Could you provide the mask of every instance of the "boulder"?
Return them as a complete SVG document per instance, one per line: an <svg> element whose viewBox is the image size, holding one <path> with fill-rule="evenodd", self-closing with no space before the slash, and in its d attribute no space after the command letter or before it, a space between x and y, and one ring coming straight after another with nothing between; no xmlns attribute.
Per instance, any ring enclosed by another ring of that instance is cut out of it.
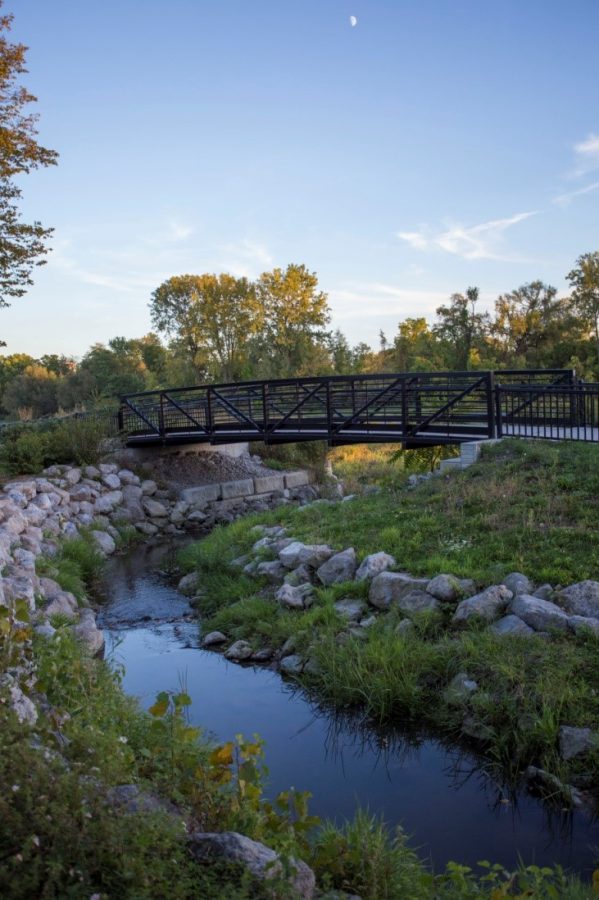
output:
<svg viewBox="0 0 599 900"><path fill-rule="evenodd" d="M99 469L94 466L89 465L85 467L84 472L86 478L95 480L100 478L101 473L100 473Z"/></svg>
<svg viewBox="0 0 599 900"><path fill-rule="evenodd" d="M275 584L282 582L288 570L283 566L279 560L272 560L259 563L256 569L256 574L265 578L272 583Z"/></svg>
<svg viewBox="0 0 599 900"><path fill-rule="evenodd" d="M31 611L35 610L35 591L34 584L31 577L10 575L2 578L2 584L4 597L7 602L14 602L20 599L26 600Z"/></svg>
<svg viewBox="0 0 599 900"><path fill-rule="evenodd" d="M110 473L102 476L102 481L105 486L111 490L119 490L121 487L121 481L117 474Z"/></svg>
<svg viewBox="0 0 599 900"><path fill-rule="evenodd" d="M348 548L334 555L317 569L317 576L323 585L327 586L352 580L356 572L357 566L356 554L354 548Z"/></svg>
<svg viewBox="0 0 599 900"><path fill-rule="evenodd" d="M15 713L20 723L34 726L37 721L38 715L37 710L30 698L25 695L20 687L16 684L11 684L9 691L9 704L11 708Z"/></svg>
<svg viewBox="0 0 599 900"><path fill-rule="evenodd" d="M80 611L79 622L72 629L73 633L77 639L84 645L88 652L94 656L100 654L104 647L104 635L102 630L97 627L94 612L89 608L85 608Z"/></svg>
<svg viewBox="0 0 599 900"><path fill-rule="evenodd" d="M285 877L289 884L288 896L296 897L300 900L312 900L315 889L315 876L311 869L300 860L291 860L291 873L283 874L288 870L283 867L277 853L263 844L235 832L209 833L196 832L189 836L188 847L194 859L202 864L217 859L239 864L248 870L254 878L264 881Z"/></svg>
<svg viewBox="0 0 599 900"><path fill-rule="evenodd" d="M462 588L459 579L452 575L448 574L439 574L428 582L426 587L426 591L441 602L452 602L458 600L462 595Z"/></svg>
<svg viewBox="0 0 599 900"><path fill-rule="evenodd" d="M149 497L144 497L142 504L144 511L152 518L164 518L168 516L169 512L165 505L159 501L152 499Z"/></svg>
<svg viewBox="0 0 599 900"><path fill-rule="evenodd" d="M425 590L428 579L413 577L404 573L399 573L384 571L372 579L368 599L370 604L379 609L386 609L400 600L402 596L415 589Z"/></svg>
<svg viewBox="0 0 599 900"><path fill-rule="evenodd" d="M222 632L218 631L212 631L205 635L202 640L202 647L208 647L220 645L226 642L227 638Z"/></svg>
<svg viewBox="0 0 599 900"><path fill-rule="evenodd" d="M156 526L149 522L143 521L136 521L135 524L135 528L140 532L148 536L153 536L157 534L159 530Z"/></svg>
<svg viewBox="0 0 599 900"><path fill-rule="evenodd" d="M111 474L115 474L118 470L118 465L111 463L101 463L98 467L100 474L104 475Z"/></svg>
<svg viewBox="0 0 599 900"><path fill-rule="evenodd" d="M114 491L111 491L97 498L94 505L94 510L96 514L106 514L112 512L114 508L120 505L123 500L123 493L119 489Z"/></svg>
<svg viewBox="0 0 599 900"><path fill-rule="evenodd" d="M438 610L440 605L439 600L427 592L419 589L414 589L404 594L398 601L397 604L399 608L403 613L408 614Z"/></svg>
<svg viewBox="0 0 599 900"><path fill-rule="evenodd" d="M525 623L522 619L517 616L512 614L508 614L489 626L489 631L501 636L506 635L527 636L534 633L534 629Z"/></svg>
<svg viewBox="0 0 599 900"><path fill-rule="evenodd" d="M105 556L108 556L114 553L116 549L116 544L112 536L105 531L92 530L91 535L96 545Z"/></svg>
<svg viewBox="0 0 599 900"><path fill-rule="evenodd" d="M518 617L536 631L545 631L558 630L564 632L568 630L568 617L562 609L549 601L523 594L515 597L510 606L510 612Z"/></svg>
<svg viewBox="0 0 599 900"><path fill-rule="evenodd" d="M193 596L197 591L199 587L200 575L197 571L192 571L181 578L178 583L177 588L178 591L186 596Z"/></svg>
<svg viewBox="0 0 599 900"><path fill-rule="evenodd" d="M280 669L284 674L295 675L301 674L304 668L304 660L298 655L292 654L282 658L280 662Z"/></svg>
<svg viewBox="0 0 599 900"><path fill-rule="evenodd" d="M313 585L309 583L294 586L288 584L284 584L280 587L275 596L277 601L283 606L290 609L304 609L311 605L311 597L314 591Z"/></svg>
<svg viewBox="0 0 599 900"><path fill-rule="evenodd" d="M117 472L118 477L123 485L139 485L140 481L139 477L131 471L126 469L123 469Z"/></svg>
<svg viewBox="0 0 599 900"><path fill-rule="evenodd" d="M358 568L355 577L356 581L370 580L382 572L396 565L396 561L394 557L382 551L366 556Z"/></svg>
<svg viewBox="0 0 599 900"><path fill-rule="evenodd" d="M13 553L13 558L16 564L23 569L35 572L35 554L29 550L21 548L17 548Z"/></svg>
<svg viewBox="0 0 599 900"><path fill-rule="evenodd" d="M568 624L571 630L576 634L583 634L586 632L590 632L599 638L599 619L580 616L570 616L568 620Z"/></svg>
<svg viewBox="0 0 599 900"><path fill-rule="evenodd" d="M279 552L279 559L282 565L289 569L294 569L300 565L300 552L306 546L301 542L297 541L293 541Z"/></svg>
<svg viewBox="0 0 599 900"><path fill-rule="evenodd" d="M502 582L512 593L514 597L523 594L531 595L533 591L533 585L525 574L514 572L505 577Z"/></svg>
<svg viewBox="0 0 599 900"><path fill-rule="evenodd" d="M284 582L296 586L300 584L311 582L313 575L313 571L306 565L301 565L287 573L284 579Z"/></svg>
<svg viewBox="0 0 599 900"><path fill-rule="evenodd" d="M334 603L334 608L338 615L349 621L357 621L363 617L367 608L364 602L358 599L350 598L345 598Z"/></svg>
<svg viewBox="0 0 599 900"><path fill-rule="evenodd" d="M156 493L158 489L156 482L150 479L145 479L147 480L142 481L141 486L142 494L145 496L150 496Z"/></svg>
<svg viewBox="0 0 599 900"><path fill-rule="evenodd" d="M75 619L77 616L76 609L71 602L66 592L62 592L54 596L48 605L44 608L44 615L48 618L54 615L59 615L69 619Z"/></svg>
<svg viewBox="0 0 599 900"><path fill-rule="evenodd" d="M225 657L232 661L241 661L249 659L252 655L253 651L249 643L244 640L236 640L225 652Z"/></svg>
<svg viewBox="0 0 599 900"><path fill-rule="evenodd" d="M512 592L503 584L489 587L478 594L463 600L459 603L452 619L453 624L460 625L464 624L474 616L490 622L494 620L505 611L512 596Z"/></svg>
<svg viewBox="0 0 599 900"><path fill-rule="evenodd" d="M564 589L559 592L559 598L562 603L565 610L570 614L592 618L599 618L599 581L586 580L582 582L574 584Z"/></svg>
<svg viewBox="0 0 599 900"><path fill-rule="evenodd" d="M9 494L13 491L16 491L23 495L26 501L32 500L36 495L37 491L37 483L33 480L24 480L22 481L17 481L8 483L4 485L4 492Z"/></svg>
<svg viewBox="0 0 599 900"><path fill-rule="evenodd" d="M553 600L554 594L555 593L552 585L548 584L543 584L532 593L533 596L538 597L545 600Z"/></svg>
<svg viewBox="0 0 599 900"><path fill-rule="evenodd" d="M583 727L561 726L559 730L559 749L561 758L566 761L584 756L585 755L599 746L598 737L590 728Z"/></svg>

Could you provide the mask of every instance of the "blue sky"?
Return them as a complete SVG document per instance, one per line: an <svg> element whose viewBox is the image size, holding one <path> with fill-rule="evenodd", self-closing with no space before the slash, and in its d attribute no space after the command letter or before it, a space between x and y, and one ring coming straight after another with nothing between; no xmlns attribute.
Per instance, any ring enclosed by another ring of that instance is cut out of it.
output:
<svg viewBox="0 0 599 900"><path fill-rule="evenodd" d="M24 215L54 226L53 252L27 295L0 313L7 352L82 354L91 343L119 334L131 337L150 331L148 303L152 290L170 275L223 270L252 277L271 267L299 261L316 271L333 307L333 326L342 328L353 343L364 339L376 345L381 327L391 336L402 317L428 316L452 293L475 283L489 308L497 294L539 277L566 291L565 276L580 253L599 248L599 3L595 0L267 0L104 0L101 4L73 0L5 0L5 10L16 14L12 35L29 46L27 86L38 96L41 141L60 152L59 166L24 179Z"/></svg>

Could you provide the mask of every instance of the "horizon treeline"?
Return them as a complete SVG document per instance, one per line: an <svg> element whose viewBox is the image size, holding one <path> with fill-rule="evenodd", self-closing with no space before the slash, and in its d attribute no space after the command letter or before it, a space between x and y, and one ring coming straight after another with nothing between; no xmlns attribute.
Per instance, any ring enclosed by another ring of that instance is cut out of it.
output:
<svg viewBox="0 0 599 900"><path fill-rule="evenodd" d="M575 368L579 377L599 381L599 252L582 254L567 277L572 292L561 298L554 287L536 279L497 297L492 314L480 310L478 287L469 287L448 297L447 303L438 307L432 324L424 316L401 319L394 334L389 337L381 331L377 349L362 342L352 347L341 330L329 330L330 312L327 295L319 289L317 276L303 265L293 264L264 273L254 281L225 274L182 275L169 278L154 291L149 304L154 330L139 338L115 337L105 344L94 343L81 360L50 353L36 359L20 351L0 357L0 411L3 416L23 420L112 404L123 394L202 383L299 376L411 371L519 368Z"/></svg>

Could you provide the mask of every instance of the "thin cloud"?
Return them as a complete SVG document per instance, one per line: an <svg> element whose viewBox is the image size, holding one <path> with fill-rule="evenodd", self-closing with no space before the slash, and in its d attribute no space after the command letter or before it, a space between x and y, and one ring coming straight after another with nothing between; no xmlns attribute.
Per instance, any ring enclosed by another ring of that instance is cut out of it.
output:
<svg viewBox="0 0 599 900"><path fill-rule="evenodd" d="M265 245L248 238L245 238L238 243L224 245L220 250L226 254L224 259L219 263L219 267L231 273L237 277L253 278L266 268L273 265L273 256Z"/></svg>
<svg viewBox="0 0 599 900"><path fill-rule="evenodd" d="M552 200L553 203L560 206L567 206L574 199L579 196L591 193L599 189L599 180L586 186L573 191L564 193L557 196Z"/></svg>
<svg viewBox="0 0 599 900"><path fill-rule="evenodd" d="M574 145L574 150L578 164L575 175L582 175L599 167L599 135L591 133L586 139Z"/></svg>
<svg viewBox="0 0 599 900"><path fill-rule="evenodd" d="M513 261L514 257L503 253L502 248L505 232L515 225L537 214L537 210L515 214L507 218L492 220L469 227L458 224L451 225L444 231L434 233L425 227L415 232L398 232L397 237L406 242L412 247L419 250L440 249L448 253L468 260L487 259L506 261Z"/></svg>

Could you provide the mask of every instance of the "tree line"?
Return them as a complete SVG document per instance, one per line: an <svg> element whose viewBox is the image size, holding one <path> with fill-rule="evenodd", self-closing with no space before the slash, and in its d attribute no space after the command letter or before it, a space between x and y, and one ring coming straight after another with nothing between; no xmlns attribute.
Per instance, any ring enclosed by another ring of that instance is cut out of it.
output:
<svg viewBox="0 0 599 900"><path fill-rule="evenodd" d="M391 339L381 332L376 349L363 342L352 347L341 330L329 330L331 315L327 294L319 288L317 275L304 265L293 264L264 273L254 281L225 274L184 275L172 277L156 288L150 299L150 315L155 330L138 339L115 337L106 344L95 343L81 360L52 354L36 359L22 352L0 357L0 401L4 417L27 419L115 403L121 395L151 389L214 382L313 375L440 370L573 367L586 380L599 380L599 251L581 255L567 277L572 291L561 298L555 288L536 279L496 298L492 314L480 310L479 288L471 287L450 296L447 303L439 306L432 324L422 316L402 319Z"/></svg>

